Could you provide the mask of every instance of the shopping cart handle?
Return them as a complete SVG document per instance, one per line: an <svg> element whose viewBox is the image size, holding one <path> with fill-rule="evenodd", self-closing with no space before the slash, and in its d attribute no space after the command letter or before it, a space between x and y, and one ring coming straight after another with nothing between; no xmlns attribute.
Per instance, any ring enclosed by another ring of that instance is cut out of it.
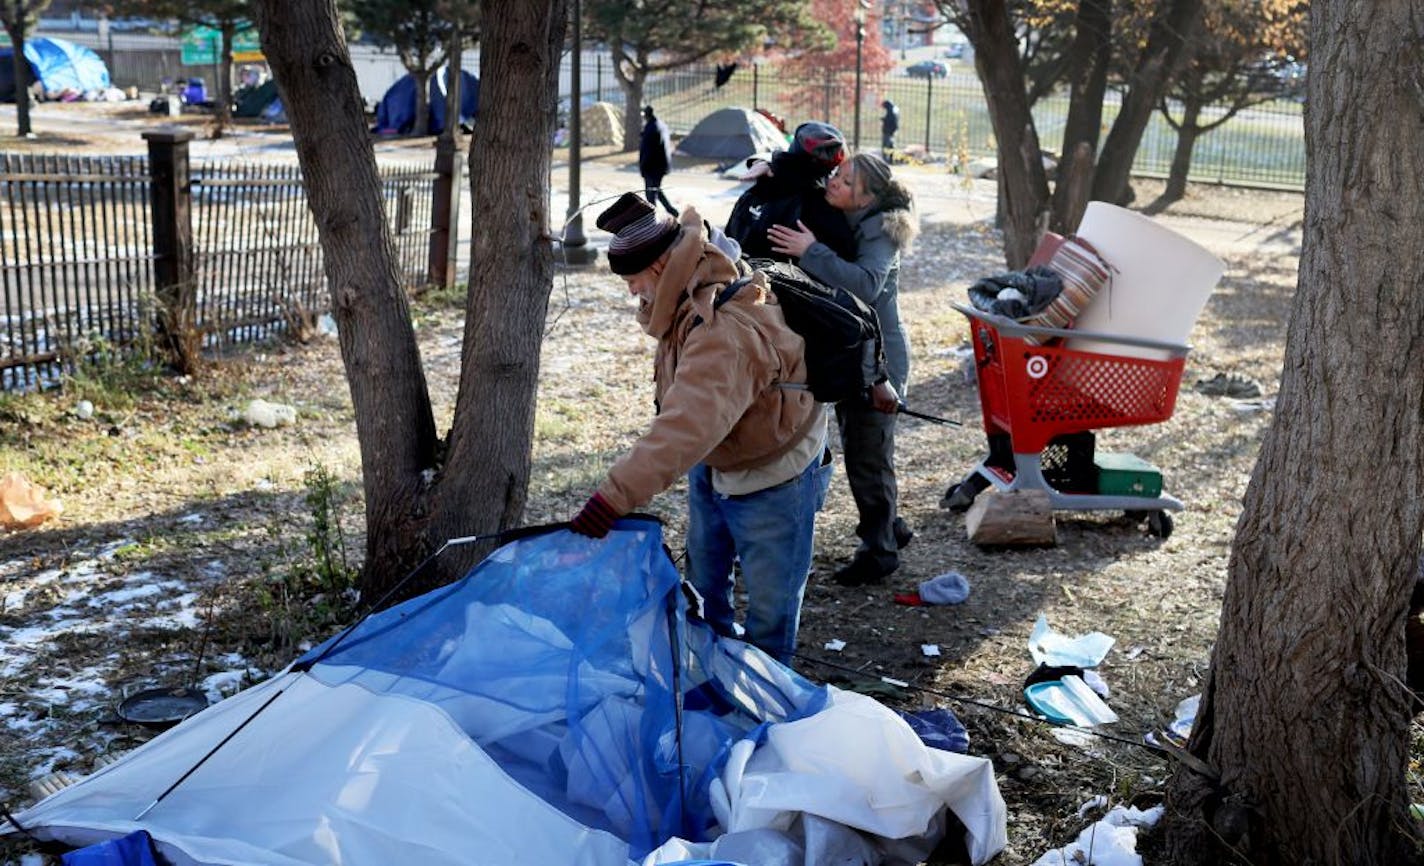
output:
<svg viewBox="0 0 1424 866"><path fill-rule="evenodd" d="M990 313L958 303L952 303L953 307L966 316L983 321L991 325L1003 335L1011 337L1033 336L1055 338L1084 339L1154 349L1167 352L1173 357L1185 356L1190 350L1190 346L1124 335L1069 329L1054 328L1024 324L1009 318Z"/></svg>

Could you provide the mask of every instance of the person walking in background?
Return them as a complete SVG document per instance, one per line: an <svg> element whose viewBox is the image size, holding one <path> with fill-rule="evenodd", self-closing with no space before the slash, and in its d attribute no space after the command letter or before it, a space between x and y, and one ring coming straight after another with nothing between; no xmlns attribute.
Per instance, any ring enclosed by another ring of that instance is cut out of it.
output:
<svg viewBox="0 0 1424 866"><path fill-rule="evenodd" d="M888 163L873 154L859 153L844 162L826 184L825 200L845 215L856 237L856 251L847 258L823 243L802 223L795 228L774 225L769 231L773 249L797 259L800 267L815 278L849 290L875 310L881 325L889 384L897 395L905 395L909 373L908 340L898 311L898 284L900 253L908 252L919 230L912 192L892 176ZM859 546L850 563L832 575L839 585L856 586L880 582L899 567L899 550L911 541L913 532L897 512L898 490L894 462L895 403L878 394L861 401L846 400L836 405L846 473L857 508Z"/></svg>
<svg viewBox="0 0 1424 866"><path fill-rule="evenodd" d="M639 160L639 170L644 182L646 201L655 206L660 202L675 218L680 213L669 201L662 188L663 179L670 172L672 152L669 130L666 124L656 117L652 106L645 106L643 112L645 123L640 137Z"/></svg>
<svg viewBox="0 0 1424 866"><path fill-rule="evenodd" d="M882 145L882 157L887 163L894 162L893 154L895 147L895 138L899 125L899 111L895 104L887 99L881 103L884 111L881 121Z"/></svg>
<svg viewBox="0 0 1424 866"><path fill-rule="evenodd" d="M782 663L791 664L813 549L815 515L823 503L830 471L824 410L805 386L804 338L790 329L759 271L718 304L721 291L740 276L738 267L709 236L709 229L693 208L686 208L679 224L629 192L597 218L597 227L615 234L608 248L608 263L638 299L637 322L657 342L654 365L655 416L649 429L615 465L571 523L573 532L602 538L617 518L643 505L686 473L688 480L687 577L704 601L703 619L720 635L735 638L733 565L738 559L747 594L746 639Z"/></svg>

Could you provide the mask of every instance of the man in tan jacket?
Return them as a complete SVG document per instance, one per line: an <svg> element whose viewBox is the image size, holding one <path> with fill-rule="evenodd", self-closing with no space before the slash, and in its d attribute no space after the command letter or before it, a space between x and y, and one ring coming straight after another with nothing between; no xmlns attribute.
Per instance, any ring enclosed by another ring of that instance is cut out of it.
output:
<svg viewBox="0 0 1424 866"><path fill-rule="evenodd" d="M805 388L804 341L789 328L762 275L757 272L720 304L718 293L739 278L737 266L708 236L708 227L692 207L684 209L680 221L662 218L637 195L627 194L597 218L597 226L615 235L607 253L611 269L622 276L639 302L637 321L657 342L654 371L656 414L649 429L617 463L571 524L576 532L601 538L620 516L643 505L686 472L690 486L687 546L688 578L704 599L704 619L721 634L734 637L733 564L739 561L748 596L745 638L782 662L789 663L794 652L801 602L811 562L815 514L823 503L831 469L823 408Z"/></svg>

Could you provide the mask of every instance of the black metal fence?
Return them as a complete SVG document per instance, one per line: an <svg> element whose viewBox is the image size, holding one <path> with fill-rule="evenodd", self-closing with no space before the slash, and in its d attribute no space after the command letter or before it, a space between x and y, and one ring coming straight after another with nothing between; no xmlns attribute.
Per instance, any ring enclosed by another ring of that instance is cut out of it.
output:
<svg viewBox="0 0 1424 866"><path fill-rule="evenodd" d="M0 287L4 290L0 313L0 390L34 387L54 379L66 357L92 351L97 340L128 345L147 332L152 309L153 281L148 162L140 157L80 157L0 153Z"/></svg>
<svg viewBox="0 0 1424 866"><path fill-rule="evenodd" d="M643 101L654 106L676 135L686 135L707 113L730 105L765 110L785 119L789 128L811 119L830 121L855 142L855 69L828 69L812 77L794 75L775 63L741 65L723 86L715 86L715 66L695 65L651 76L645 84ZM911 156L956 164L995 155L995 140L981 86L969 61L944 59L945 76L910 77L905 70L862 76L859 139L862 148L880 149L881 102L892 101L901 112L896 147ZM1302 104L1284 98L1248 109L1197 140L1189 176L1191 180L1240 185L1303 189L1305 167ZM1167 175L1178 137L1159 112L1150 121L1134 163L1134 173L1151 176ZM585 98L608 100L621 108L626 100L605 57L593 56L580 65ZM1040 99L1033 111L1043 148L1058 150L1069 104L1066 93ZM1118 94L1110 93L1104 108L1103 124L1111 124L1119 109ZM1212 106L1201 117L1203 123L1221 116L1222 108Z"/></svg>
<svg viewBox="0 0 1424 866"><path fill-rule="evenodd" d="M161 320L156 246L160 238L184 234L175 226L155 226L150 160L142 157L90 157L0 153L0 390L37 389L57 384L67 368L98 351L146 351ZM297 166L232 162L194 166L191 183L178 192L189 201L177 211L190 220L195 314L191 323L205 348L261 339L313 323L330 306L320 246ZM408 165L381 167L383 188L402 273L409 286L424 284L428 265L433 171Z"/></svg>

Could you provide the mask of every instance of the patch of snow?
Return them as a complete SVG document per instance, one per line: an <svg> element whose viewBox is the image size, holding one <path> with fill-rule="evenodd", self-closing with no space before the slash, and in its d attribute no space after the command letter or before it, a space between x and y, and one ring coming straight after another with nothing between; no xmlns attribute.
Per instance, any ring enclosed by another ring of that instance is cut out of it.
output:
<svg viewBox="0 0 1424 866"><path fill-rule="evenodd" d="M124 549L137 546L138 542L132 539L124 538L109 543L103 546L95 556L96 559L107 561L112 560Z"/></svg>

